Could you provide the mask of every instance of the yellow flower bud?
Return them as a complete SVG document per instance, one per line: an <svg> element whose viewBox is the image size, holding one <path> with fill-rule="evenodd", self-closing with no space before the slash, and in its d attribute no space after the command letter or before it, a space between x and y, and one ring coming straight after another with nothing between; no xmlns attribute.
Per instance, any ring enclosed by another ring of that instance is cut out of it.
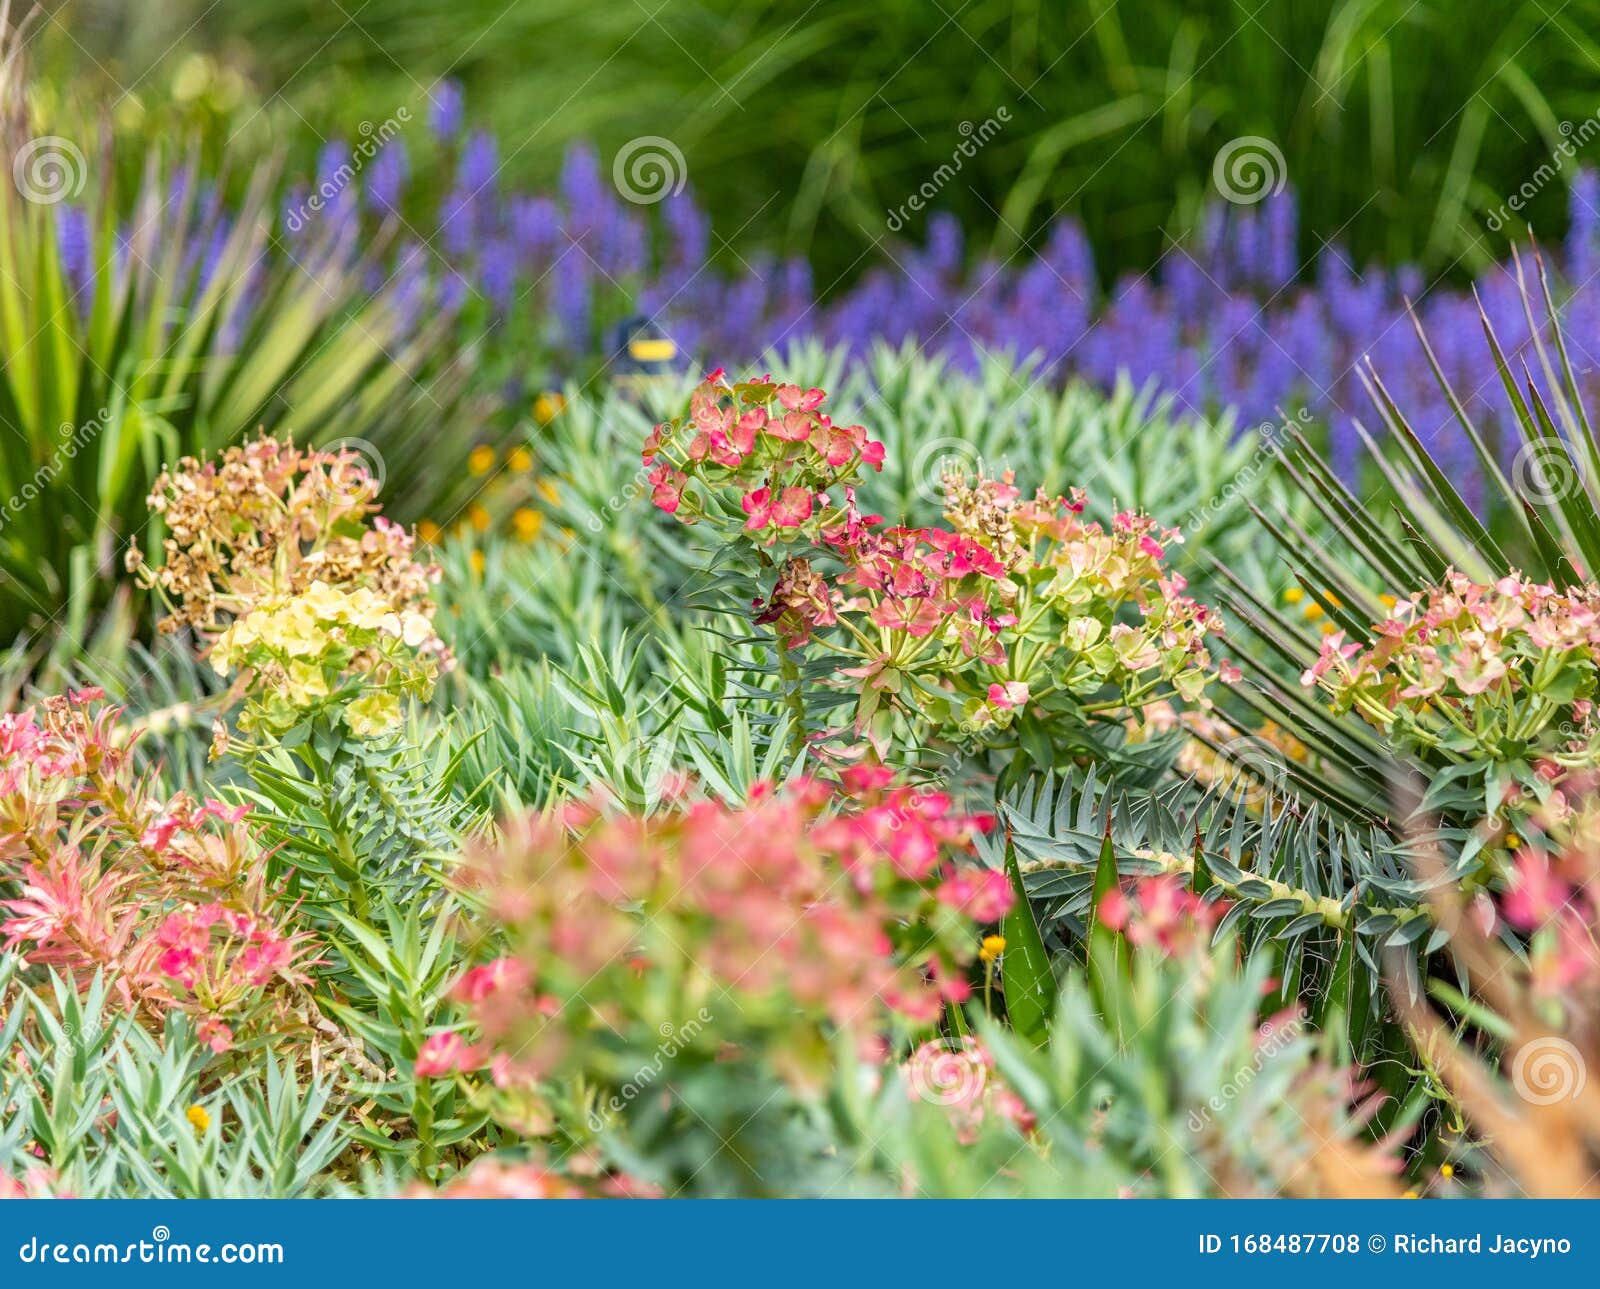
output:
<svg viewBox="0 0 1600 1289"><path fill-rule="evenodd" d="M544 517L539 511L527 507L517 508L512 517L512 528L517 539L523 542L531 542L536 538L543 525Z"/></svg>

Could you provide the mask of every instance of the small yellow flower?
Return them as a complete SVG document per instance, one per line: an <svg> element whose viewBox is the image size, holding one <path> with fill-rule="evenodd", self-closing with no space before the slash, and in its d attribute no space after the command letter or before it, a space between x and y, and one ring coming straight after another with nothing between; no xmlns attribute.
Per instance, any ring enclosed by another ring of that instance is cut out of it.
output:
<svg viewBox="0 0 1600 1289"><path fill-rule="evenodd" d="M439 525L431 520L424 519L417 524L417 537L426 544L436 544L442 534Z"/></svg>
<svg viewBox="0 0 1600 1289"><path fill-rule="evenodd" d="M524 542L532 542L537 536L542 528L544 517L541 512L527 507L517 508L512 517L512 528L517 540Z"/></svg>
<svg viewBox="0 0 1600 1289"><path fill-rule="evenodd" d="M533 405L533 414L541 425L547 425L564 409L565 401L563 394L552 392L542 392L537 397Z"/></svg>
<svg viewBox="0 0 1600 1289"><path fill-rule="evenodd" d="M486 532L491 524L491 517L489 512L482 504L474 503L468 510L468 520L472 528L479 533Z"/></svg>
<svg viewBox="0 0 1600 1289"><path fill-rule="evenodd" d="M559 493L555 481L548 477L543 477L537 482L536 487L539 493L544 499L552 504L556 504L559 500Z"/></svg>
<svg viewBox="0 0 1600 1289"><path fill-rule="evenodd" d="M485 572L485 556L481 550L474 549L469 554L469 565L473 573L480 576Z"/></svg>
<svg viewBox="0 0 1600 1289"><path fill-rule="evenodd" d="M479 444L472 449L468 459L468 465L471 472L480 475L488 472L494 466L495 456L493 448L486 444Z"/></svg>
<svg viewBox="0 0 1600 1289"><path fill-rule="evenodd" d="M1516 832L1508 832L1504 839L1504 844L1507 849L1515 850L1521 847L1522 841Z"/></svg>
<svg viewBox="0 0 1600 1289"><path fill-rule="evenodd" d="M1303 589L1297 586L1288 588L1283 595L1284 602L1291 605L1300 603L1304 598L1304 594Z"/></svg>
<svg viewBox="0 0 1600 1289"><path fill-rule="evenodd" d="M506 462L508 468L514 472L524 473L530 470L533 464L533 455L526 447L516 447L508 454Z"/></svg>
<svg viewBox="0 0 1600 1289"><path fill-rule="evenodd" d="M1446 1179L1451 1179L1454 1175L1453 1165L1446 1163L1441 1166L1439 1171L1441 1176Z"/></svg>
<svg viewBox="0 0 1600 1289"><path fill-rule="evenodd" d="M192 1104L186 1112L186 1119L194 1128L197 1134L205 1132L209 1126L211 1121L208 1113L202 1105Z"/></svg>
<svg viewBox="0 0 1600 1289"><path fill-rule="evenodd" d="M999 935L990 935L983 938L979 955L980 959L986 963L991 963L997 960L1006 947L1006 939Z"/></svg>
<svg viewBox="0 0 1600 1289"><path fill-rule="evenodd" d="M1404 1194L1403 1199L1419 1199L1419 1193L1415 1190L1407 1190Z"/></svg>
<svg viewBox="0 0 1600 1289"><path fill-rule="evenodd" d="M1387 608L1392 609L1397 607L1398 601L1396 597L1387 593L1379 595L1380 602Z"/></svg>
<svg viewBox="0 0 1600 1289"><path fill-rule="evenodd" d="M1320 603L1313 601L1305 604L1303 611L1304 617L1310 620L1315 620L1323 615L1324 611Z"/></svg>

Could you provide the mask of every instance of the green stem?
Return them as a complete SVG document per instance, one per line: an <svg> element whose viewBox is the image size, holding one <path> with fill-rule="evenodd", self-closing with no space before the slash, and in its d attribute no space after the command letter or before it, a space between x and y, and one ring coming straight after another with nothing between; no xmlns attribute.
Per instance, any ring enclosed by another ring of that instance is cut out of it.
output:
<svg viewBox="0 0 1600 1289"><path fill-rule="evenodd" d="M790 735L791 749L797 757L803 756L807 749L807 716L804 702L801 673L780 634L775 640L778 653L780 674L784 687L784 700L793 718Z"/></svg>

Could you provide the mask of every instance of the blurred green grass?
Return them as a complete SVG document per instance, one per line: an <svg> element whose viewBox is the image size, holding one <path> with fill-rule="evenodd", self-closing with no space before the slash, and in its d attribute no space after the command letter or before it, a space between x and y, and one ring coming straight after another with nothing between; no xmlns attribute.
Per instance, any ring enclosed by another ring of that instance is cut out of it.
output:
<svg viewBox="0 0 1600 1289"><path fill-rule="evenodd" d="M1534 0L1088 0L882 0L873 6L830 0L802 6L747 0L264 0L222 5L192 0L133 7L116 0L70 0L47 33L70 56L91 52L106 77L154 101L207 49L251 86L234 116L258 132L264 120L304 148L410 105L419 114L437 77L458 76L467 86L468 120L498 133L508 182L530 186L550 180L567 141L591 137L608 159L630 137L665 134L685 153L691 184L713 210L717 232L741 249L754 244L810 254L823 287L851 278L886 250L886 217L953 155L963 121L975 127L1005 106L1011 119L935 199L962 218L978 250L1007 255L1062 211L1085 220L1105 273L1149 266L1167 238L1192 226L1211 189L1213 158L1226 141L1248 133L1276 141L1305 211L1306 255L1323 239L1343 241L1358 258L1466 271L1496 259L1509 232L1486 235L1482 219L1549 159L1563 129L1600 109L1600 0L1553 5ZM1526 213L1547 235L1560 232L1565 182L1541 191ZM920 238L923 215L908 222L902 236Z"/></svg>

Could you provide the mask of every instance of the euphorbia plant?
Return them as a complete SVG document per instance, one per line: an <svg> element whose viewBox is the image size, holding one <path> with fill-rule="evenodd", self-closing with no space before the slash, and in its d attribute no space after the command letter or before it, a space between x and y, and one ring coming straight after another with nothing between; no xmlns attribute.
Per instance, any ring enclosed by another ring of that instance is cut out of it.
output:
<svg viewBox="0 0 1600 1289"><path fill-rule="evenodd" d="M1575 769L1593 769L1600 761L1600 727L1594 718L1600 644L1600 588L1588 583L1561 590L1512 573L1488 585L1451 570L1443 581L1396 604L1389 617L1372 628L1372 644L1347 643L1341 631L1326 637L1317 661L1304 673L1303 684L1327 690L1336 712L1355 711L1406 753L1459 769L1452 772L1484 786L1483 809L1492 817L1505 805L1545 798L1553 781Z"/></svg>
<svg viewBox="0 0 1600 1289"><path fill-rule="evenodd" d="M296 925L296 911L268 881L266 864L243 808L158 792L154 776L137 774L117 708L105 705L98 690L47 699L42 706L0 716L0 880L8 894L0 903L0 936L30 964L54 967L85 985L99 973L124 1007L157 1030L172 1010L189 1014L200 1040L219 1053L271 1039L281 1053L288 1044L346 1050L349 1045L312 1002L308 969L314 953L309 933Z"/></svg>
<svg viewBox="0 0 1600 1289"><path fill-rule="evenodd" d="M991 546L1010 580L1013 627L1006 635L1013 642L1008 658L998 660L981 704L969 702L964 715L971 724L1008 724L1012 713L1025 708L1054 719L1139 716L1147 705L1174 700L1208 706L1207 686L1238 676L1230 664L1213 660L1209 646L1223 632L1220 615L1185 594L1186 579L1163 566L1168 546L1182 542L1179 530L1161 527L1153 518L1129 511L1115 513L1109 529L1084 517L1087 497L1080 488L1065 496L1024 498L1009 473L1000 478L947 477L946 514L956 532Z"/></svg>
<svg viewBox="0 0 1600 1289"><path fill-rule="evenodd" d="M425 699L452 658L434 629L431 590L440 570L415 558L415 536L377 514L377 481L353 453L308 451L265 437L227 450L218 463L185 459L160 476L149 503L167 526L161 567L152 568L135 549L128 566L168 604L162 631L188 629L219 676L238 676L234 692L244 699L235 732L217 722L214 755L232 749L248 759L258 789L278 788L273 803L296 820L275 819L285 850L296 858L297 880L331 878L336 893L364 912L372 907L372 883L392 877L409 886L395 896L412 896L430 827L398 817L419 794L403 747L395 738L409 701Z"/></svg>
<svg viewBox="0 0 1600 1289"><path fill-rule="evenodd" d="M220 677L248 670L241 729L280 736L304 720L340 720L358 735L380 734L399 724L403 696L426 697L449 655L433 628L430 590L440 571L414 559L415 537L377 514L377 483L360 459L348 451L318 453L265 437L225 451L219 463L186 459L159 477L149 505L167 526L161 567L150 568L137 547L129 551L128 565L170 606L160 630L192 629Z"/></svg>
<svg viewBox="0 0 1600 1289"><path fill-rule="evenodd" d="M881 469L885 449L859 425L837 426L821 409L824 391L764 379L730 385L720 367L693 391L685 416L656 425L641 448L655 505L687 524L709 521L720 545L709 557L745 573L753 587L771 585L775 577L799 596L810 583L809 563L802 552L817 544L825 530L847 522L854 509L853 479L866 467ZM786 695L794 716L793 735L797 750L804 746L808 723L799 675L786 634L775 641ZM842 500L829 490L842 489Z"/></svg>
<svg viewBox="0 0 1600 1289"><path fill-rule="evenodd" d="M544 1098L575 1087L588 1097L584 1118L627 1134L660 1119L665 1088L705 1114L705 1087L727 1077L777 1083L766 1091L805 1101L829 1084L841 1051L874 1064L934 1029L945 1008L970 1000L982 925L1004 916L1014 896L1003 874L965 862L972 836L992 821L956 813L948 796L898 785L884 766L858 766L844 772L841 796L822 782L805 779L780 790L762 784L740 808L686 794L650 817L605 814L589 803L572 804L560 815L511 819L498 843L473 849L467 870L472 891L504 936L505 956L467 972L456 989L470 1028L441 1030L418 1055L417 1074L438 1077L487 1067L485 1092L510 1127L547 1126Z"/></svg>
<svg viewBox="0 0 1600 1289"><path fill-rule="evenodd" d="M1098 719L1119 725L1150 702L1170 698L1204 703L1207 683L1232 671L1210 659L1209 640L1221 632L1218 615L1184 595L1184 580L1161 567L1166 545L1182 538L1143 514L1119 512L1109 530L1083 519L1084 495L1024 500L1010 479L948 479L947 527L893 527L859 509L853 482L863 466L879 466L883 450L858 426L840 428L822 410L823 392L763 381L729 386L719 370L694 391L686 417L657 426L643 448L656 505L687 523L709 521L719 529L713 564L747 570L755 623L773 628L798 737L810 728L794 656L801 649L854 698L850 725L812 734L866 739L880 758L896 743L986 741L1018 723L1038 748L1094 746L1086 731Z"/></svg>

